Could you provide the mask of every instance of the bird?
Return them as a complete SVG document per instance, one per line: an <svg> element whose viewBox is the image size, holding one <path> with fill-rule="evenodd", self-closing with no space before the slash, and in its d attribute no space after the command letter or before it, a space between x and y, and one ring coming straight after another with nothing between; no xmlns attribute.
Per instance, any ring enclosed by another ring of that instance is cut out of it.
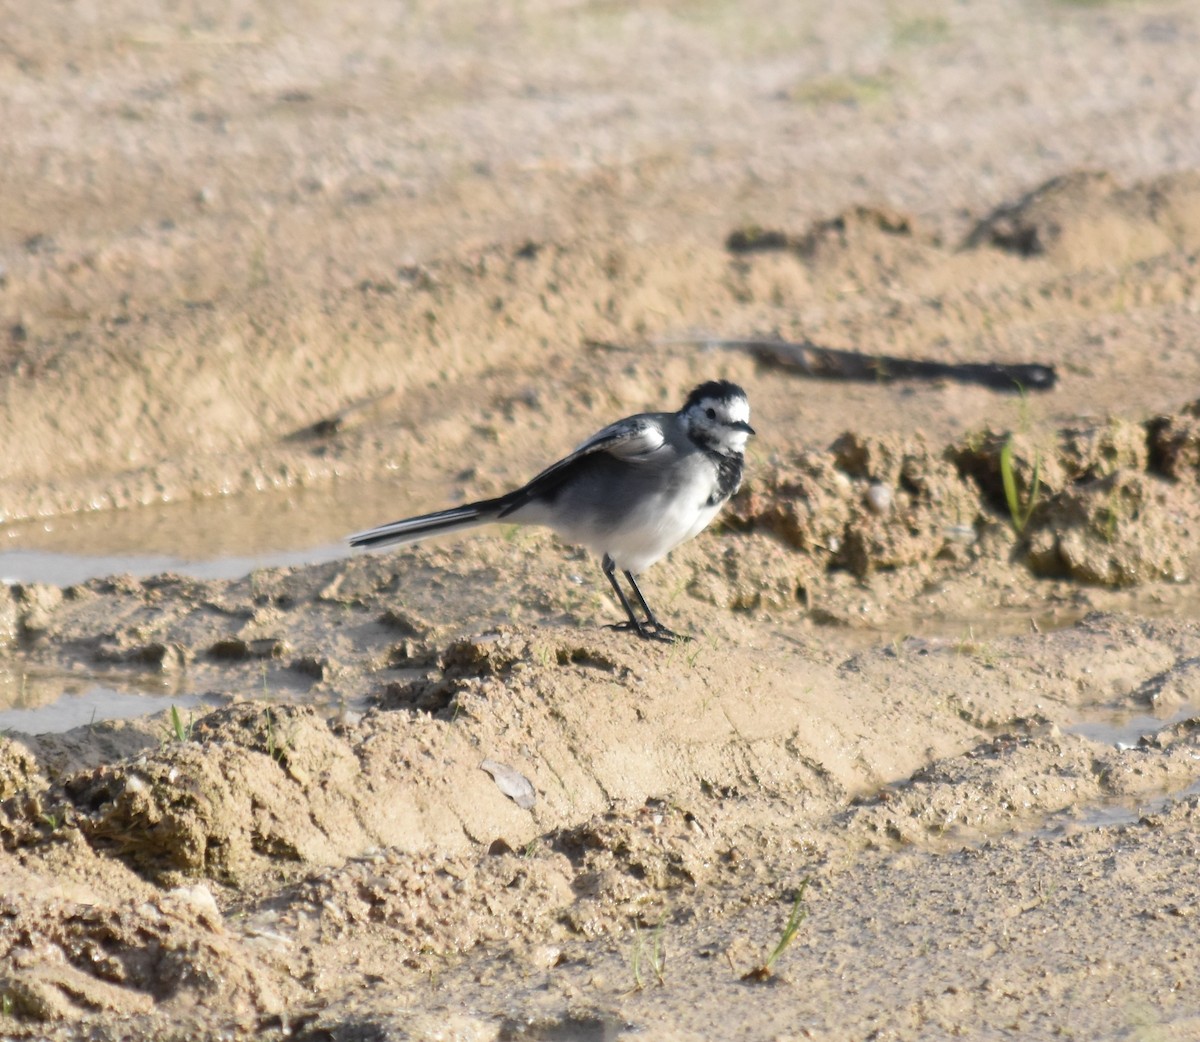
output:
<svg viewBox="0 0 1200 1042"><path fill-rule="evenodd" d="M461 531L492 522L549 527L566 542L584 546L601 558L601 567L628 619L610 628L631 632L641 638L671 643L688 639L665 626L652 611L635 577L705 528L741 486L747 440L754 435L747 395L739 385L724 379L704 381L693 389L678 412L644 412L611 423L517 489L500 496L384 524L347 537L354 548L413 543L433 535ZM642 614L640 618L616 575L621 571Z"/></svg>

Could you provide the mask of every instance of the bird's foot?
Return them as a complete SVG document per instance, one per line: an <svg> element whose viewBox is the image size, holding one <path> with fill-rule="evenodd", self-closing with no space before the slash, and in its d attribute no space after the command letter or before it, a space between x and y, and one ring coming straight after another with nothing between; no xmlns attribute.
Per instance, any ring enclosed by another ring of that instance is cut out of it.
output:
<svg viewBox="0 0 1200 1042"><path fill-rule="evenodd" d="M653 640L664 643L670 644L690 642L693 638L686 634L679 634L662 625L656 621L644 623L638 621L628 620L622 623L612 624L607 628L617 631L632 632L646 640Z"/></svg>

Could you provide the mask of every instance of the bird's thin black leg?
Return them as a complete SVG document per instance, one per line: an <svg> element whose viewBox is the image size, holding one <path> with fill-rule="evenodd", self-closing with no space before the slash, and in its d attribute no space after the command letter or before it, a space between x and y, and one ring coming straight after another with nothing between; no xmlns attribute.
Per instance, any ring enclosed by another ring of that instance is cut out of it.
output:
<svg viewBox="0 0 1200 1042"><path fill-rule="evenodd" d="M627 596L621 588L615 573L615 563L607 553L602 560L602 570L612 586L618 598L628 617L628 622L612 625L614 629L632 630L642 637L649 639L651 635L637 618ZM641 600L640 590L638 595ZM646 604L642 599L643 606Z"/></svg>
<svg viewBox="0 0 1200 1042"><path fill-rule="evenodd" d="M688 640L691 639L685 635L678 634L663 625L657 618L651 609L638 585L634 576L629 570L624 573L640 605L645 613L646 621L653 629L653 636L657 639L669 641Z"/></svg>
<svg viewBox="0 0 1200 1042"><path fill-rule="evenodd" d="M649 606L631 571L625 571L624 574L645 614L645 621L639 620L615 573L615 563L609 555L605 555L602 561L602 568L628 617L626 622L615 624L610 628L635 632L644 639L653 639L668 643L691 639L686 636L675 633L660 623Z"/></svg>

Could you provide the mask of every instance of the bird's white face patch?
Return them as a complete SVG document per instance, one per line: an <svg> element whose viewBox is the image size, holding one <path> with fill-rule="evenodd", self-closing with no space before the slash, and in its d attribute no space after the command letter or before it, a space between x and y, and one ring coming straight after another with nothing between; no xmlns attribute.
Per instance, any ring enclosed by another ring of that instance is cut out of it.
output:
<svg viewBox="0 0 1200 1042"><path fill-rule="evenodd" d="M743 453L750 435L749 424L750 410L748 400L742 395L705 396L691 404L687 412L689 431L698 441L724 454Z"/></svg>
<svg viewBox="0 0 1200 1042"><path fill-rule="evenodd" d="M744 398L727 399L723 402L725 414L729 421L735 423L741 422L748 423L750 418L750 409L748 400Z"/></svg>

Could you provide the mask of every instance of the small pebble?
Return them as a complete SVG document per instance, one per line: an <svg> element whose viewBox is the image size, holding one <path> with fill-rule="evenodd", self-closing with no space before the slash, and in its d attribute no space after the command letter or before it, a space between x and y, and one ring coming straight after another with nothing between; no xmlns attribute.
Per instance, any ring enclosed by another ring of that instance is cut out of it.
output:
<svg viewBox="0 0 1200 1042"><path fill-rule="evenodd" d="M871 484L865 494L865 503L870 511L881 516L889 513L892 506L892 490L879 482Z"/></svg>

